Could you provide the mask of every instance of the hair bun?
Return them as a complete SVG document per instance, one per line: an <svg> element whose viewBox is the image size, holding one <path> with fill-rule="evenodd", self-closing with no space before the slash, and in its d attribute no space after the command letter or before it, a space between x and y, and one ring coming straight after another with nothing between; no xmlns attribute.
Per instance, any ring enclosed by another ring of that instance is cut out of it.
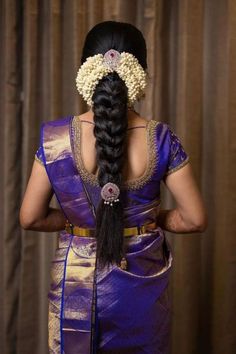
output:
<svg viewBox="0 0 236 354"><path fill-rule="evenodd" d="M101 79L109 73L116 71L120 77L125 83L128 89L128 106L132 106L136 100L144 96L144 90L147 84L147 74L137 59L133 54L126 52L120 53L113 49L109 49L104 55L98 54L88 57L78 70L76 78L76 86L78 91L83 97L86 102L91 106L93 105L92 98L95 88L99 81Z"/></svg>

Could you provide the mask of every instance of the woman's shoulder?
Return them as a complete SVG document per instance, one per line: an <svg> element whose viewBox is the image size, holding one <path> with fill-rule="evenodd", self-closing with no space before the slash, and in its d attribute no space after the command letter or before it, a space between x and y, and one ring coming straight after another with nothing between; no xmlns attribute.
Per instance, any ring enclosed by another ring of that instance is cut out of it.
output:
<svg viewBox="0 0 236 354"><path fill-rule="evenodd" d="M154 125L156 125L158 134L161 135L162 138L170 138L174 135L176 134L174 129L169 123L159 120L151 119L151 121L154 121Z"/></svg>
<svg viewBox="0 0 236 354"><path fill-rule="evenodd" d="M47 120L46 122L46 120L42 122L42 126L62 126L68 124L74 116L70 115L71 116L64 116L56 117L55 119Z"/></svg>
<svg viewBox="0 0 236 354"><path fill-rule="evenodd" d="M157 119L152 118L151 121L155 122L154 124L160 128L158 129L168 129L169 125L165 122Z"/></svg>
<svg viewBox="0 0 236 354"><path fill-rule="evenodd" d="M156 137L156 141L159 152L161 149L161 151L165 150L165 152L172 150L178 147L178 146L182 146L182 136L176 133L175 129L168 123L163 121L151 119L152 122L153 120L153 124L155 127Z"/></svg>
<svg viewBox="0 0 236 354"><path fill-rule="evenodd" d="M70 135L71 119L72 121L73 116L62 116L55 119L41 122L41 126L40 131L41 141L46 142L52 141L56 142L59 138L59 140L64 139L68 140L68 138Z"/></svg>
<svg viewBox="0 0 236 354"><path fill-rule="evenodd" d="M169 125L169 124L159 119L152 118L148 119L149 118L145 119L148 122L153 124L154 125L159 126L159 128L164 128L166 129Z"/></svg>
<svg viewBox="0 0 236 354"><path fill-rule="evenodd" d="M169 124L163 121L151 118L148 123L151 127L152 130L155 131L155 132L157 139L159 142L164 139L165 141L168 136L171 130Z"/></svg>

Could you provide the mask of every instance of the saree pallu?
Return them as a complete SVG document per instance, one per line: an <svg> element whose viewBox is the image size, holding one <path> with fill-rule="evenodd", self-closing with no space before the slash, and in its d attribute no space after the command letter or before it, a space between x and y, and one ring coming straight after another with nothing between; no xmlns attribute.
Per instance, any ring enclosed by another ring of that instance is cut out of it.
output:
<svg viewBox="0 0 236 354"><path fill-rule="evenodd" d="M172 251L163 231L159 226L145 233L124 237L125 250L128 267L124 270L114 264L102 269L96 261L96 239L92 237L76 236L64 230L60 232L58 245L51 266L51 286L48 294L49 306L49 354L127 354L169 354L169 348L171 311L168 290L169 277L172 266ZM86 228L95 228L96 212L100 197L101 188L95 178L84 169L80 154L80 123L73 116L45 123L41 126L41 139L37 157L44 165L54 192L62 210L71 224ZM178 138L167 125L150 119L147 130L150 156L146 173L140 178L122 187L119 197L124 206L124 227L138 226L156 221L160 208L160 183L166 175L185 165L189 159Z"/></svg>
<svg viewBox="0 0 236 354"><path fill-rule="evenodd" d="M114 265L103 269L96 268L96 285L95 332L92 336L92 305L94 285L96 245L95 238L74 236L65 232L60 232L59 245L52 263L51 274L52 281L49 293L49 343L50 353L83 354L89 354L92 346L95 353L128 353L139 354L143 353L156 354L167 354L169 349L170 321L170 304L168 292L169 273L172 265L172 257L168 243L161 229L157 228L150 233L125 237L126 253L126 258L128 262L128 270L123 270L119 267Z"/></svg>

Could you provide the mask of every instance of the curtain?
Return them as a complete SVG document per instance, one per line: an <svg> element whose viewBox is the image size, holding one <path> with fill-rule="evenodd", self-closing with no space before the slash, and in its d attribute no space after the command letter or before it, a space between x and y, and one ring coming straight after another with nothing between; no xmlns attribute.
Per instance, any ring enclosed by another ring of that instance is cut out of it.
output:
<svg viewBox="0 0 236 354"><path fill-rule="evenodd" d="M166 234L175 254L170 286L173 312L171 354L232 354L236 352L236 238L235 209L236 195L234 186L236 159L236 95L236 2L232 0L80 0L24 0L1 0L0 5L0 115L1 119L0 140L0 156L2 163L0 185L1 234L0 241L1 292L0 299L1 322L0 327L0 352L6 354L47 354L47 295L50 279L50 264L57 242L57 233L42 233L22 230L19 224L19 210L32 166L34 155L39 143L39 128L42 121L58 119L63 116L83 113L87 108L75 89L75 78L79 65L84 38L89 29L97 23L106 20L115 20L133 23L142 31L147 41L149 81L146 98L137 108L142 116L168 122L180 137L190 157L195 176L208 210L209 226L203 234ZM163 207L173 207L175 202L163 186Z"/></svg>

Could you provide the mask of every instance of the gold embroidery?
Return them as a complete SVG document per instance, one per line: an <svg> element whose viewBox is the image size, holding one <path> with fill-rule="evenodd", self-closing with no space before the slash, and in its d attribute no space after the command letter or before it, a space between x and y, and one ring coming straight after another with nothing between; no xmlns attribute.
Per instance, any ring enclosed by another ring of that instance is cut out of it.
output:
<svg viewBox="0 0 236 354"><path fill-rule="evenodd" d="M39 162L43 167L44 165L44 163L40 160L36 154L35 155L35 160Z"/></svg>
<svg viewBox="0 0 236 354"><path fill-rule="evenodd" d="M156 128L159 122L152 119L147 122L147 136L148 152L148 156L147 167L143 175L137 178L132 180L124 181L121 188L129 190L133 190L138 189L144 186L147 182L151 180L155 170L157 168L159 159L157 146L156 139ZM98 180L97 176L92 173L88 172L85 168L82 160L80 148L81 144L81 122L79 116L73 116L71 123L71 134L72 150L77 168L83 180L95 186L100 186Z"/></svg>
<svg viewBox="0 0 236 354"><path fill-rule="evenodd" d="M189 162L189 156L187 156L187 158L181 163L175 167L169 170L166 174L167 175L171 174L171 173L176 171L182 167Z"/></svg>

